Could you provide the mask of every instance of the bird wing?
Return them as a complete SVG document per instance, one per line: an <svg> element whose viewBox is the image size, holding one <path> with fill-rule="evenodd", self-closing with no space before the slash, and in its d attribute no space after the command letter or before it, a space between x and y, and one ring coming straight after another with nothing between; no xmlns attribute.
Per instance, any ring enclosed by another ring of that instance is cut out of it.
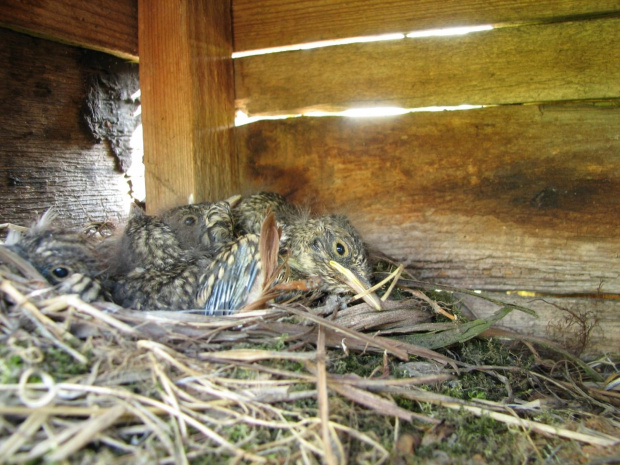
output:
<svg viewBox="0 0 620 465"><path fill-rule="evenodd" d="M254 299L262 290L261 264L259 250L259 239L257 235L250 234L240 238L228 249L219 254L210 265L203 276L203 283L199 288L197 295L197 303L199 307L204 309L206 314L210 315L219 314L230 314L243 308L245 304Z"/></svg>

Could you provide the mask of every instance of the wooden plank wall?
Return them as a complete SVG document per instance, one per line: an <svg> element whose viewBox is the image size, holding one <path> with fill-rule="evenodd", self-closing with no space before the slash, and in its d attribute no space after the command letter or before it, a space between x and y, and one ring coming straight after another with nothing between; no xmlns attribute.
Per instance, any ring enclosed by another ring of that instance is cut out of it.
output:
<svg viewBox="0 0 620 465"><path fill-rule="evenodd" d="M251 116L293 114L315 109L337 111L348 108L387 105L409 108L469 104L488 106L470 111L412 113L388 118L357 119L334 117L263 121L236 128L236 139L241 177L247 190L272 189L319 209L349 214L372 246L409 265L421 279L492 292L523 290L538 293L546 300L511 297L540 311L540 320L513 314L504 324L531 334L556 337L548 331L564 314L559 307L579 313L593 308L592 318L600 322L588 350L620 352L620 138L620 9L618 2L451 1L429 2L411 9L410 2L358 2L260 1L238 0L233 3L236 48L249 50L311 41L468 24L501 23L498 29L459 37L441 37L346 45L235 59L236 106ZM472 306L477 315L488 315L489 308Z"/></svg>
<svg viewBox="0 0 620 465"><path fill-rule="evenodd" d="M79 0L50 0L39 2L16 0L3 0L0 4L0 26L51 40L105 52L132 61L137 61L138 47L137 20L137 0L91 0L87 2Z"/></svg>
<svg viewBox="0 0 620 465"><path fill-rule="evenodd" d="M574 17L594 17L618 12L619 6L617 0L543 0L539 1L529 0L443 0L390 1L380 0L322 0L318 2L314 0L234 0L233 5L235 51L241 51L326 40L400 32L405 33L418 30L487 24L536 23Z"/></svg>
<svg viewBox="0 0 620 465"><path fill-rule="evenodd" d="M0 106L0 223L7 222L27 226L50 207L54 207L63 223L74 226L82 226L92 221L114 221L126 217L131 199L126 176L116 169L116 161L107 143L98 142L89 130L84 119L83 108L89 89L88 84L91 77L111 68L117 59L110 56L33 37L5 29L0 30Z"/></svg>
<svg viewBox="0 0 620 465"><path fill-rule="evenodd" d="M518 103L609 98L618 97L620 80L620 18L605 19L505 28L458 37L442 37L422 39L409 39L323 48L311 51L270 54L236 60L236 95L241 109L250 115L273 114L295 114L305 110L339 111L347 108L384 105L411 108L433 106L513 104Z"/></svg>

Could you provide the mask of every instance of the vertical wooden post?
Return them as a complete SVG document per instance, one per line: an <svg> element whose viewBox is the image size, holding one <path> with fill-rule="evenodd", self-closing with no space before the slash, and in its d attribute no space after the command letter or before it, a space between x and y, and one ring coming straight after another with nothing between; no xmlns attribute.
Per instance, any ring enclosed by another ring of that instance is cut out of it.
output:
<svg viewBox="0 0 620 465"><path fill-rule="evenodd" d="M236 192L238 185L238 167L233 145L234 107L234 80L231 54L233 50L232 37L231 0L138 0L140 76L142 95L142 114L146 175L147 212L152 213L180 204L223 198Z"/></svg>

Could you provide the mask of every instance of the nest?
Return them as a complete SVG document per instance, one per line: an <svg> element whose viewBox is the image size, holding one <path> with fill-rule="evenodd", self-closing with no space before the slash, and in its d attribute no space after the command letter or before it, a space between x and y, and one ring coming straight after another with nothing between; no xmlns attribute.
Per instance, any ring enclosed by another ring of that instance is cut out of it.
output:
<svg viewBox="0 0 620 465"><path fill-rule="evenodd" d="M121 463L306 463L437 463L439 444L464 440L456 415L489 420L513 438L516 434L521 451L513 463L541 460L549 456L548 443L559 449L575 443L578 460L618 455L618 420L620 401L616 363L608 357L589 364L544 341L503 334L505 338L520 340L521 359L529 363L515 366L515 357L491 365L467 360L465 347L480 343L471 338L484 334L494 320L450 321L458 302L445 303L453 290L432 296L420 290L420 283L400 278L399 300L388 300L380 313L363 303L342 309L337 302L278 304L225 317L208 317L192 312L133 311L108 303L85 303L74 295L61 295L27 273L2 267L0 271L0 456L5 462ZM491 381L502 398L457 395L459 383L469 373ZM479 446L470 463L493 463L493 449L488 454ZM498 319L511 310L528 310L506 305L494 317ZM558 416L563 407L569 416Z"/></svg>

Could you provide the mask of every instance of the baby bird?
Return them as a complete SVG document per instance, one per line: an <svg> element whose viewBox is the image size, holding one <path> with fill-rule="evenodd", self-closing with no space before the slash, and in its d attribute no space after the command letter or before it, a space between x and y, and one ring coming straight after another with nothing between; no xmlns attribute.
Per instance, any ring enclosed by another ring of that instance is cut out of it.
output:
<svg viewBox="0 0 620 465"><path fill-rule="evenodd" d="M233 213L240 230L254 232L268 211L272 211L282 229L280 248L289 252L288 264L291 271L290 279L301 279L309 277L319 277L321 282L319 290L328 294L361 293L370 287L369 276L370 272L363 242L358 233L345 216L339 215L329 215L312 218L302 210L291 204L279 194L264 192L244 198ZM366 302L378 310L382 309L381 304L376 294L372 293L363 297Z"/></svg>
<svg viewBox="0 0 620 465"><path fill-rule="evenodd" d="M78 294L83 301L89 302L99 299L101 295L102 289L98 279L102 271L96 252L94 244L84 234L51 225L55 215L49 211L34 226L24 233L10 232L6 244L8 248L15 252L35 267L48 282L56 287L59 292L69 294Z"/></svg>
<svg viewBox="0 0 620 465"><path fill-rule="evenodd" d="M268 211L273 212L279 225L285 226L301 219L306 214L301 209L287 201L282 195L274 192L261 192L245 198L233 209L234 224L240 234L248 233L259 234L262 223Z"/></svg>
<svg viewBox="0 0 620 465"><path fill-rule="evenodd" d="M197 249L214 255L218 253L228 244L233 241L233 221L229 201L220 201L216 202L207 202L196 204L180 206L164 212L161 216L162 221L170 227L176 236L182 249L190 250Z"/></svg>
<svg viewBox="0 0 620 465"><path fill-rule="evenodd" d="M175 265L188 259L190 254L181 248L179 241L173 230L165 223L156 217L138 214L132 217L128 222L120 239L114 239L108 242L116 243L116 251L111 252L111 260L108 266L111 275L127 273L137 267L161 269Z"/></svg>
<svg viewBox="0 0 620 465"><path fill-rule="evenodd" d="M260 256L258 235L249 234L230 242L215 255L183 249L175 231L159 218L150 216L138 216L130 219L126 227L117 252L118 266L112 293L115 301L121 306L139 309L180 310L187 309L202 309L207 314L228 314L239 310L261 295L264 280L260 272L262 267Z"/></svg>

